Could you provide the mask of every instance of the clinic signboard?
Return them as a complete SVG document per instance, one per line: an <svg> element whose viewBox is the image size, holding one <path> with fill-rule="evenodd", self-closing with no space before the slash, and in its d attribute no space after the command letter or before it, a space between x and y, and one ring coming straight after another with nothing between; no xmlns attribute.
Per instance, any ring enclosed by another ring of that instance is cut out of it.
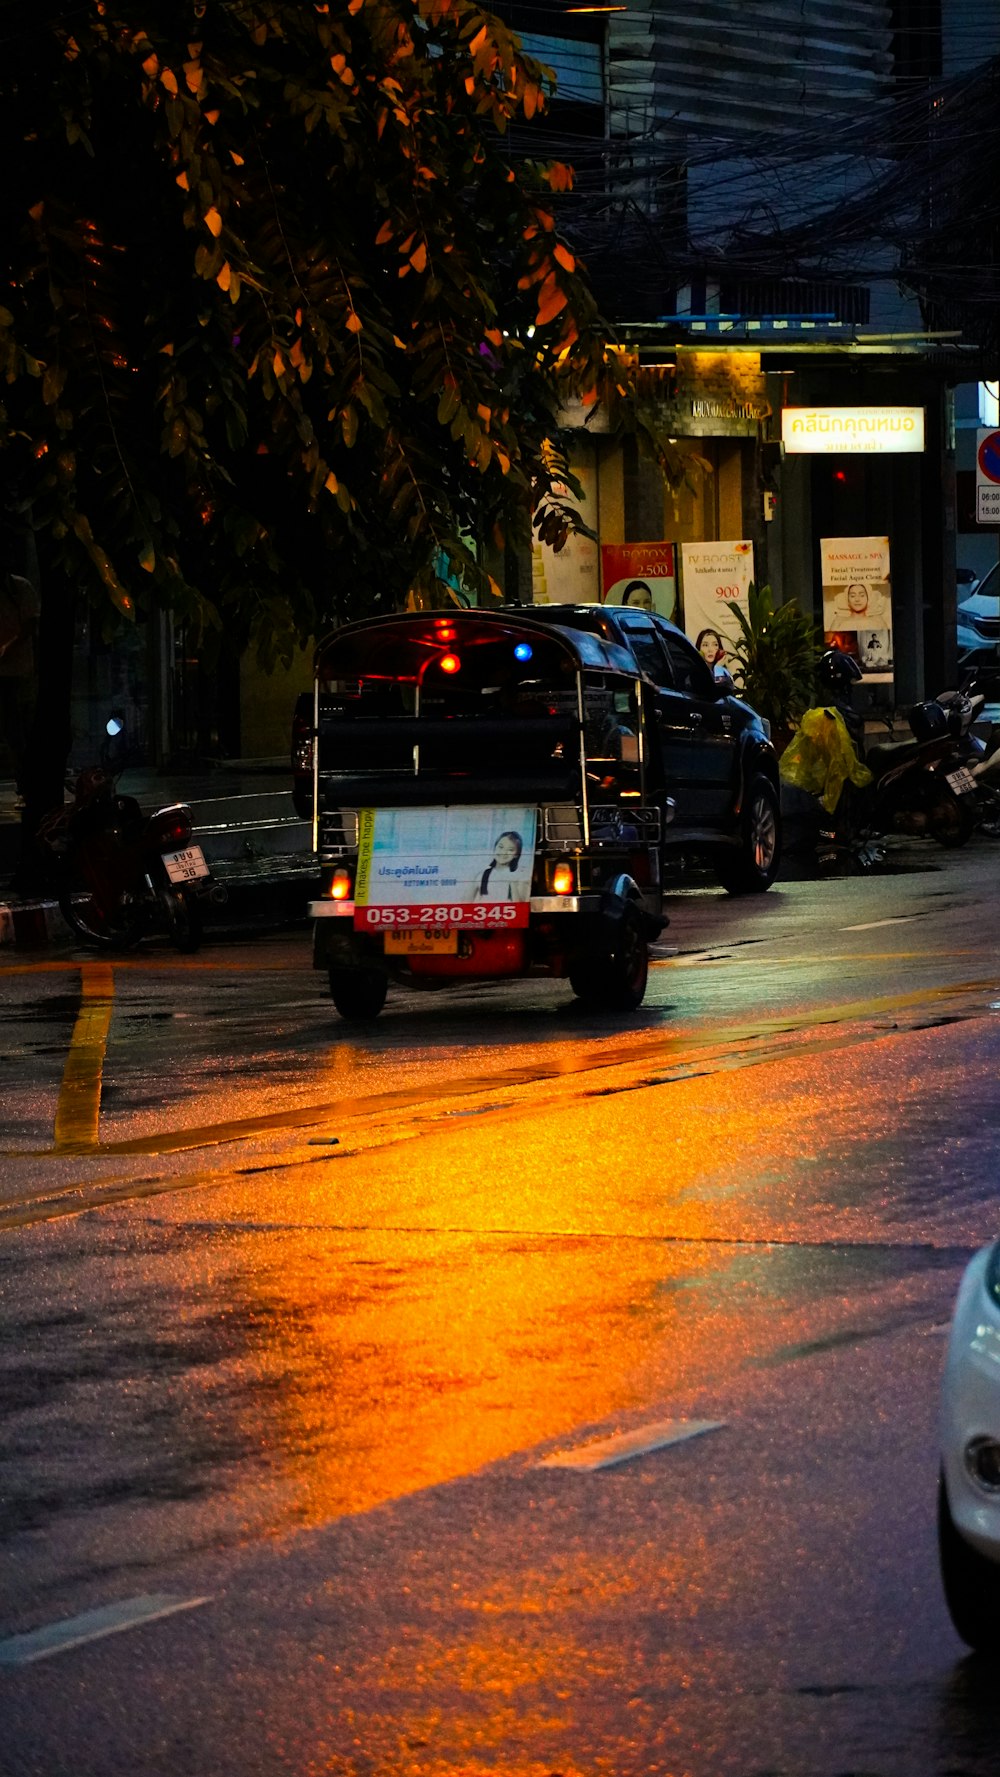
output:
<svg viewBox="0 0 1000 1777"><path fill-rule="evenodd" d="M924 452L924 407L884 406L785 407L781 414L782 442L786 454L868 455Z"/></svg>

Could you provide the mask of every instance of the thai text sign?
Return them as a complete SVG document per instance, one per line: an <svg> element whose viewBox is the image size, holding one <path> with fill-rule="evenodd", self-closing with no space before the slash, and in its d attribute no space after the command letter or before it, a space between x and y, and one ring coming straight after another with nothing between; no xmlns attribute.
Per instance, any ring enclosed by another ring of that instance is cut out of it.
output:
<svg viewBox="0 0 1000 1777"><path fill-rule="evenodd" d="M527 926L536 837L536 807L474 806L359 810L359 850L355 892L355 929L370 931L415 927L508 929Z"/></svg>
<svg viewBox="0 0 1000 1777"><path fill-rule="evenodd" d="M793 454L865 454L918 453L924 450L924 407L878 406L787 408L782 409L782 441L786 452Z"/></svg>

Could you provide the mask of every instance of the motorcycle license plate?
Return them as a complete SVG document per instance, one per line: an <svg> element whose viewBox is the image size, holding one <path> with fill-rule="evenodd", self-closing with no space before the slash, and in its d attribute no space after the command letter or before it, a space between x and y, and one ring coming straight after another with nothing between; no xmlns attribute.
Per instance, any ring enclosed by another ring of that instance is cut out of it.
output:
<svg viewBox="0 0 1000 1777"><path fill-rule="evenodd" d="M179 883L189 882L206 877L210 874L201 846L192 845L182 850L172 853L161 854L170 882Z"/></svg>
<svg viewBox="0 0 1000 1777"><path fill-rule="evenodd" d="M976 782L972 773L966 767L961 767L946 775L946 782L956 795L963 795L974 791L976 787Z"/></svg>
<svg viewBox="0 0 1000 1777"><path fill-rule="evenodd" d="M401 930L385 932L385 955L456 955L458 950L458 930L445 931L419 928L405 928Z"/></svg>

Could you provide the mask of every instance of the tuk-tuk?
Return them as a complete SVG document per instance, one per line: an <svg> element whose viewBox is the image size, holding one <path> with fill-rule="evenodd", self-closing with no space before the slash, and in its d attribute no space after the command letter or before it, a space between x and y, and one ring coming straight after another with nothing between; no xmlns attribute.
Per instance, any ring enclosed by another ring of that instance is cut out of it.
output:
<svg viewBox="0 0 1000 1777"><path fill-rule="evenodd" d="M580 1001L603 1010L629 1011L641 1004L646 988L649 944L662 930L660 859L663 824L673 811L668 797L654 794L641 681L635 660L625 648L594 634L504 610L410 613L354 622L337 631L317 649L311 742L313 844L320 861L321 895L314 903L314 965L328 971L333 1004L348 1021L372 1020L382 1008L390 979L427 988L463 981L538 976L566 977Z"/></svg>

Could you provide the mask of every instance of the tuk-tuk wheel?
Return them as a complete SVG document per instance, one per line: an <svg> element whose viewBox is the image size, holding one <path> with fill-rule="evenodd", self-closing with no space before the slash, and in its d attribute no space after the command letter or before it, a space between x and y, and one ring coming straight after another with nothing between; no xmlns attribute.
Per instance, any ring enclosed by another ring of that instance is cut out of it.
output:
<svg viewBox="0 0 1000 1777"><path fill-rule="evenodd" d="M387 993L388 979L383 971L371 969L347 969L331 968L328 973L331 997L340 1016L350 1022L371 1022L378 1016L384 1005Z"/></svg>
<svg viewBox="0 0 1000 1777"><path fill-rule="evenodd" d="M637 908L628 904L624 909L611 953L604 957L588 959L575 965L569 972L570 985L577 997L587 1006L603 1011L634 1011L640 1006L645 995L648 976L648 945L641 916Z"/></svg>

